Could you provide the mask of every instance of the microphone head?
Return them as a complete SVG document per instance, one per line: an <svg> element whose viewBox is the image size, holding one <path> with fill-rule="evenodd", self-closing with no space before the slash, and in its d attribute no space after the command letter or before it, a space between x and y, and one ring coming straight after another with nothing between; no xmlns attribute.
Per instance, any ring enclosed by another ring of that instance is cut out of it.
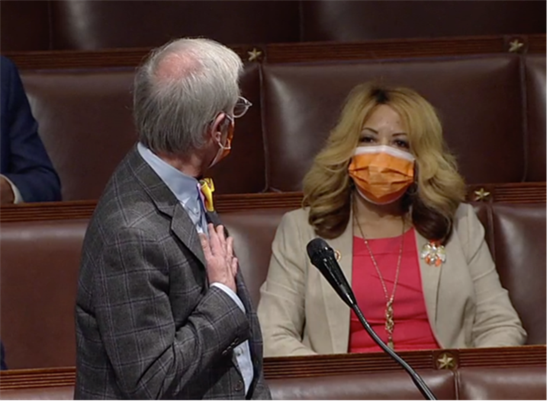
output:
<svg viewBox="0 0 550 402"><path fill-rule="evenodd" d="M311 262L320 272L347 305L351 307L356 304L355 296L336 259L334 251L327 243L326 241L320 238L316 238L307 243L307 252Z"/></svg>
<svg viewBox="0 0 550 402"><path fill-rule="evenodd" d="M333 249L328 245L326 241L320 238L315 238L308 243L306 248L309 257L312 262L320 257L327 257L334 254Z"/></svg>

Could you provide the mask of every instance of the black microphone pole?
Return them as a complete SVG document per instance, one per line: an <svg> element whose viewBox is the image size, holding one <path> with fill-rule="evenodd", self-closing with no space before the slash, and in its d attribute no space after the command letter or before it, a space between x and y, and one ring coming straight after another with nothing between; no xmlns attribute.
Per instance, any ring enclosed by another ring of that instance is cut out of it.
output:
<svg viewBox="0 0 550 402"><path fill-rule="evenodd" d="M419 375L397 354L384 343L372 328L364 316L357 303L353 292L350 286L334 256L334 251L322 238L315 238L308 243L307 248L308 255L313 265L318 269L344 302L354 311L363 326L372 339L391 357L407 371L415 385L427 400L435 400L437 399Z"/></svg>
<svg viewBox="0 0 550 402"><path fill-rule="evenodd" d="M364 316L357 304L353 304L351 307L359 319L359 320L367 332L376 343L399 364L405 369L419 390L427 400L437 400L437 399L419 375L411 368L409 364L384 343L374 331Z"/></svg>

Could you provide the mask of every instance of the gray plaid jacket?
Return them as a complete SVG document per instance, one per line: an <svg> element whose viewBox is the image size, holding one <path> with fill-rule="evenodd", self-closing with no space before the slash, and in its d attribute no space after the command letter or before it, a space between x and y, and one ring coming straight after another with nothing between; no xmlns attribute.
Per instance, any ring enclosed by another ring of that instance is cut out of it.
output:
<svg viewBox="0 0 550 402"><path fill-rule="evenodd" d="M77 367L75 399L270 399L270 394L263 377L261 334L258 321L241 276L237 278L238 295L246 307L246 314L220 289L208 286L203 253L195 227L176 198L134 148L116 170L99 201L85 236L79 275L76 309ZM233 355L233 348L248 338L254 367L254 379L246 396L244 390L244 383Z"/></svg>

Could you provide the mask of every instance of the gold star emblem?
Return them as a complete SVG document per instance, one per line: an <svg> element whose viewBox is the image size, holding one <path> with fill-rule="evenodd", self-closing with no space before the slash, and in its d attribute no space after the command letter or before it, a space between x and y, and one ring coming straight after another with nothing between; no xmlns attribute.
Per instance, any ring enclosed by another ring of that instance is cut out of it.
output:
<svg viewBox="0 0 550 402"><path fill-rule="evenodd" d="M454 369L456 366L456 362L454 358L454 357L446 353L444 353L437 359L438 365L438 369Z"/></svg>
<svg viewBox="0 0 550 402"><path fill-rule="evenodd" d="M479 190L474 191L475 199L473 200L478 201L483 201L490 196L490 192L487 191L483 188L477 189Z"/></svg>
<svg viewBox="0 0 550 402"><path fill-rule="evenodd" d="M258 50L257 48L253 48L252 51L249 51L247 52L249 56L248 59L248 61L259 61L262 55L262 51Z"/></svg>
<svg viewBox="0 0 550 402"><path fill-rule="evenodd" d="M517 39L516 39L513 41L509 42L509 46L510 46L508 51L510 52L519 53L521 49L524 45L525 44L521 42Z"/></svg>

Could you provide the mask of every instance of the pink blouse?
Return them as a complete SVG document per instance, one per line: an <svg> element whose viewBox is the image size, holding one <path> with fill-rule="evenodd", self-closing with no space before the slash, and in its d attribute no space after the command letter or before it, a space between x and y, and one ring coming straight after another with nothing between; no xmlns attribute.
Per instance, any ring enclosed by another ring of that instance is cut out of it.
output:
<svg viewBox="0 0 550 402"><path fill-rule="evenodd" d="M439 346L434 336L428 319L423 291L414 228L405 233L401 263L401 267L393 304L395 325L393 333L394 349L400 351L409 350L438 349ZM387 343L388 335L385 329L385 310L386 300L379 276L372 262L371 257L363 239L359 237L353 237L352 287L357 299L358 304L374 331ZM401 236L397 237L367 240L371 249L386 286L389 297L393 293L399 251L401 244ZM382 352L381 348L373 341L364 329L353 311L351 317L349 348L349 353Z"/></svg>

